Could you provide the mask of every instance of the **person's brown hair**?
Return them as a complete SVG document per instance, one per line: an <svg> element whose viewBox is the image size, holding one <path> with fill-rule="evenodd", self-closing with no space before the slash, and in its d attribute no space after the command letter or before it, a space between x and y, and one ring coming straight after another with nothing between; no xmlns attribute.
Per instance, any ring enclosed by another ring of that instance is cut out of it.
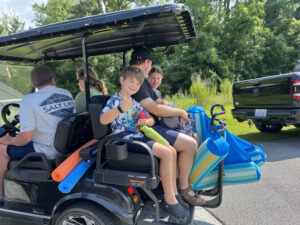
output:
<svg viewBox="0 0 300 225"><path fill-rule="evenodd" d="M156 73L161 74L162 78L163 77L163 73L162 69L158 66L153 66L150 71L149 73L149 77L150 77L152 73Z"/></svg>
<svg viewBox="0 0 300 225"><path fill-rule="evenodd" d="M38 87L43 85L50 84L51 86L52 82L53 77L54 79L54 74L51 68L45 65L41 65L43 66L38 66L34 68L33 69L31 73L31 80L34 87Z"/></svg>
<svg viewBox="0 0 300 225"><path fill-rule="evenodd" d="M124 80L129 77L132 76L133 76L142 84L144 81L144 74L139 68L131 66L126 67L122 72L122 75L121 75L124 79Z"/></svg>
<svg viewBox="0 0 300 225"><path fill-rule="evenodd" d="M104 94L108 94L107 89L103 80L99 80L97 75L95 71L89 68L88 67L89 84L93 87L94 87L100 91L100 92ZM80 79L84 79L84 69L82 68L78 68L76 72L76 76Z"/></svg>

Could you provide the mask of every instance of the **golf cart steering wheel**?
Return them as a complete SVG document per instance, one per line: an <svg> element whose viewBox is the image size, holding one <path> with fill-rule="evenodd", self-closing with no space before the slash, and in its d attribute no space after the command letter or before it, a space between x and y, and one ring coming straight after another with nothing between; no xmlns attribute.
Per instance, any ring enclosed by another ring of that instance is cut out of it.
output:
<svg viewBox="0 0 300 225"><path fill-rule="evenodd" d="M18 132L21 130L15 126L20 123L19 116L20 115L12 115L10 109L10 107L18 108L19 111L19 104L15 103L11 103L4 106L1 111L1 115L3 120L5 124L8 128L10 131L14 132ZM8 120L7 117L8 116L14 119L11 121Z"/></svg>

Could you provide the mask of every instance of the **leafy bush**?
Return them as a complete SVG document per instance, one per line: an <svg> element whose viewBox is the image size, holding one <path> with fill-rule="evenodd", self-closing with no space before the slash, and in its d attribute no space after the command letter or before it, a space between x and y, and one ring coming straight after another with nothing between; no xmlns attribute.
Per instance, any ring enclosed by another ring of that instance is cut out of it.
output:
<svg viewBox="0 0 300 225"><path fill-rule="evenodd" d="M220 80L220 84L219 87L212 81L208 79L204 80L201 80L200 76L197 76L192 82L190 89L190 94L186 93L182 94L176 94L171 97L169 96L166 97L166 100L173 103L178 107L187 110L191 105L196 105L205 107L209 107L215 104L221 104L225 106L228 106L232 104L232 99L231 95L232 85L231 81L228 79Z"/></svg>

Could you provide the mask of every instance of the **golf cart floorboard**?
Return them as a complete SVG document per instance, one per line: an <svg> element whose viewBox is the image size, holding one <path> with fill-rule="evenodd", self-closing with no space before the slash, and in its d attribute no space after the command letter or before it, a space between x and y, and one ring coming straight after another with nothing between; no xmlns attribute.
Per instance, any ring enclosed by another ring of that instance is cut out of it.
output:
<svg viewBox="0 0 300 225"><path fill-rule="evenodd" d="M167 213L164 208L160 206L160 220L158 221L155 220L155 211L154 202L150 200L146 202L145 203L144 208L141 213L137 221L137 225L175 225L175 223L169 222L169 217ZM190 215L187 222L182 225L189 225L193 224L194 210L195 207L191 206L190 207L189 212L190 210Z"/></svg>

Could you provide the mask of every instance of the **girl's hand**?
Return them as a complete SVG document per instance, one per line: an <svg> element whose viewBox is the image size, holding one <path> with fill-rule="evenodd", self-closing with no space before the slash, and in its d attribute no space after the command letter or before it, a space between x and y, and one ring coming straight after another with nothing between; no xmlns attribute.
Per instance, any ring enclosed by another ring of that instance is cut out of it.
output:
<svg viewBox="0 0 300 225"><path fill-rule="evenodd" d="M136 121L136 126L140 126L147 125L147 119L138 119L137 123Z"/></svg>

